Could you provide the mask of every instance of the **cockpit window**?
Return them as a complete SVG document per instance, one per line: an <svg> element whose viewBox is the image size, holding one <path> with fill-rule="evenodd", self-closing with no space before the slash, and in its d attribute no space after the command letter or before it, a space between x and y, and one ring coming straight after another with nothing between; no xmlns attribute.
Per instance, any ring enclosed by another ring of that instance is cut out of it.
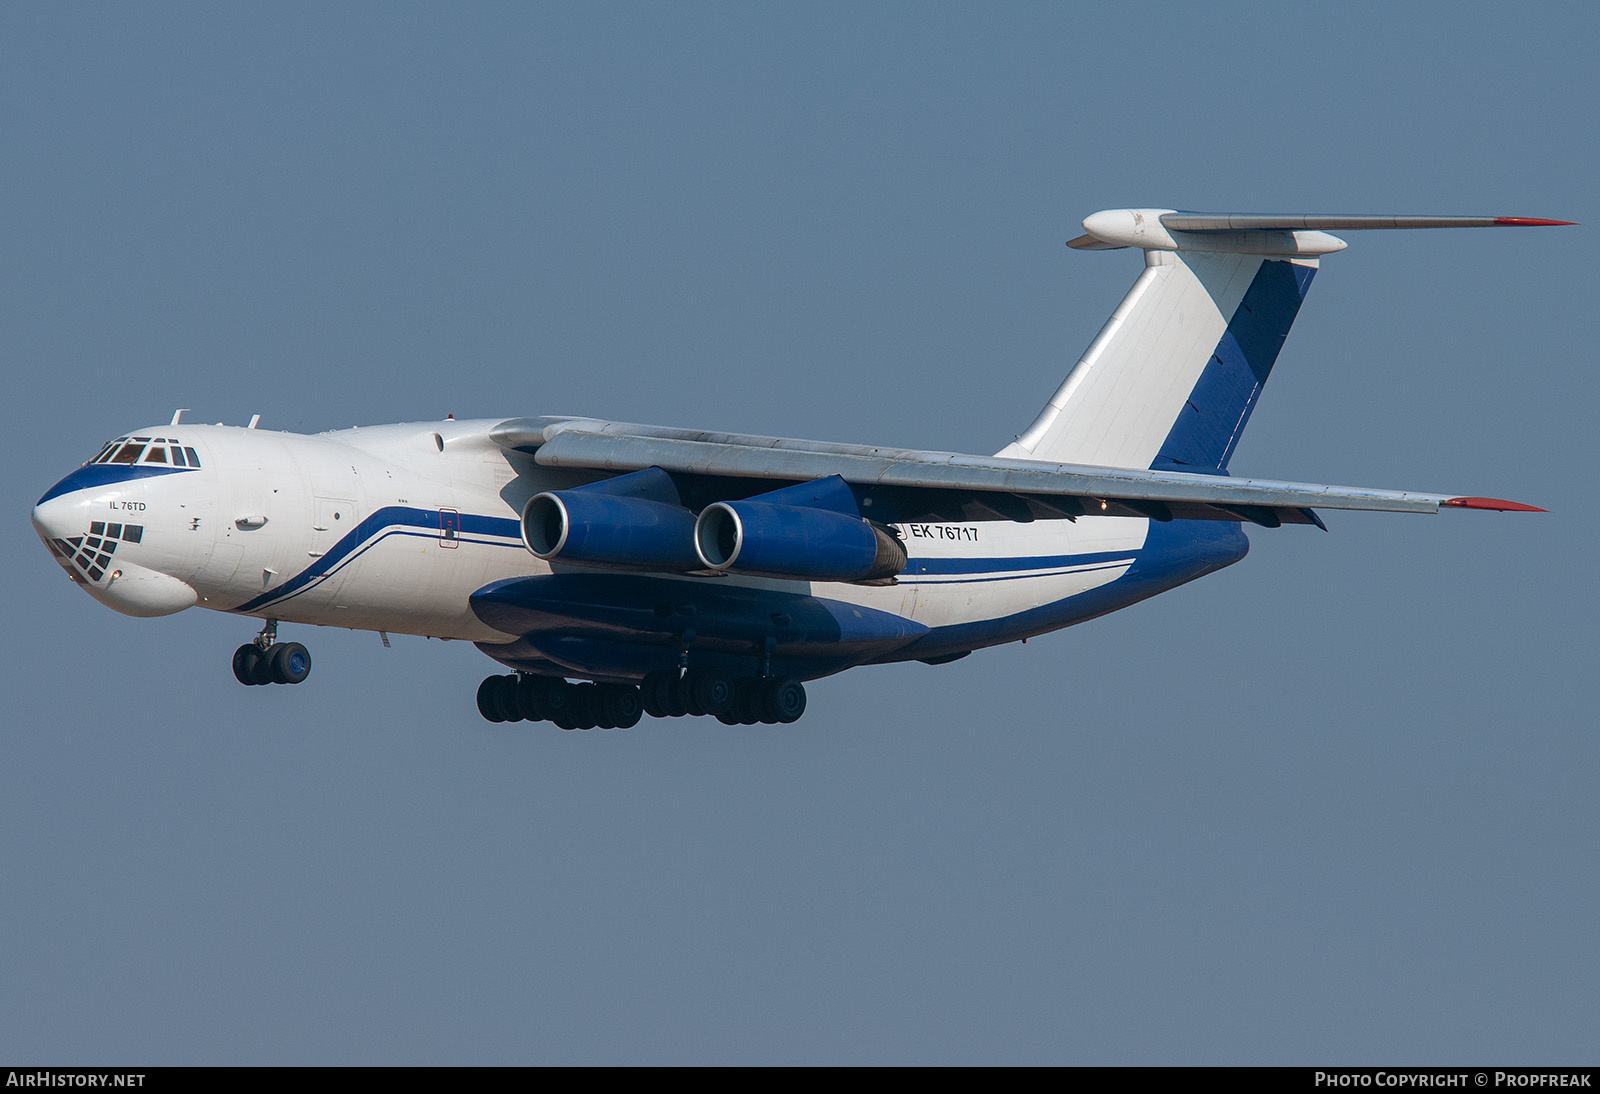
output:
<svg viewBox="0 0 1600 1094"><path fill-rule="evenodd" d="M90 463L95 464L113 463L130 465L135 463L156 464L168 464L170 450L170 463L178 467L200 468L200 461L194 448L181 446L179 442L173 439L158 437L121 437L105 445Z"/></svg>
<svg viewBox="0 0 1600 1094"><path fill-rule="evenodd" d="M90 463L101 464L110 462L114 454L127 439L126 437L120 437L106 444L99 454Z"/></svg>

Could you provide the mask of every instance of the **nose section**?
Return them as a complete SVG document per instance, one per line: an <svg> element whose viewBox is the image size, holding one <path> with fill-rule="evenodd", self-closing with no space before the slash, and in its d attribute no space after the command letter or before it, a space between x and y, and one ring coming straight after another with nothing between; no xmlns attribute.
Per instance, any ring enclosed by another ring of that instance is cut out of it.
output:
<svg viewBox="0 0 1600 1094"><path fill-rule="evenodd" d="M198 599L196 591L185 582L151 567L147 557L138 562L140 547L148 542L145 525L105 519L113 513L93 509L106 504L104 492L95 488L104 483L84 482L86 467L56 484L35 506L30 517L37 533L69 576L97 600L121 613L134 616L166 615L194 605Z"/></svg>
<svg viewBox="0 0 1600 1094"><path fill-rule="evenodd" d="M101 579L115 548L105 535L105 524L101 523L96 532L90 514L91 500L86 490L75 487L72 475L45 494L32 510L31 521L40 538L73 580L86 586Z"/></svg>
<svg viewBox="0 0 1600 1094"><path fill-rule="evenodd" d="M48 542L53 539L64 539L83 534L87 530L86 499L76 493L56 493L52 490L32 510L31 519L34 527L41 538Z"/></svg>
<svg viewBox="0 0 1600 1094"><path fill-rule="evenodd" d="M83 536L89 529L91 500L89 495L95 488L105 486L109 477L106 473L109 469L102 465L86 465L70 473L45 492L33 509L32 522L39 535L48 543L53 540Z"/></svg>

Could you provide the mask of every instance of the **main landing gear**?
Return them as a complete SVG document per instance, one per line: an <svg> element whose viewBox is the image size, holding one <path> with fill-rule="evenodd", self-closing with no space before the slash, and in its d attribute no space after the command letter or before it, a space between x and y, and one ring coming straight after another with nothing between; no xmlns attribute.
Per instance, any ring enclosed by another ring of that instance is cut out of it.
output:
<svg viewBox="0 0 1600 1094"><path fill-rule="evenodd" d="M241 646L233 653L232 666L236 679L248 686L272 684L298 684L308 677L311 667L311 658L305 646L296 642L278 643L276 639L276 620L268 620L254 641Z"/></svg>
<svg viewBox="0 0 1600 1094"><path fill-rule="evenodd" d="M640 686L621 684L570 683L564 679L523 674L491 676L483 680L477 691L477 709L490 722L538 721L547 719L563 729L632 728L646 712L654 717L712 716L727 725L788 724L799 720L807 705L804 685L795 677L731 679L717 673L657 671L647 675Z"/></svg>

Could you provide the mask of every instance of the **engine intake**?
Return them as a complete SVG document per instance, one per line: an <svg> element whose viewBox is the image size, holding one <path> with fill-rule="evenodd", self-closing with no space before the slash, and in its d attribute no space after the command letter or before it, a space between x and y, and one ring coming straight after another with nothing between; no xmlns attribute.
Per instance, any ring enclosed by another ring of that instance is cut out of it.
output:
<svg viewBox="0 0 1600 1094"><path fill-rule="evenodd" d="M717 502L703 509L695 528L694 545L705 568L738 574L819 581L871 581L888 579L904 571L908 556L899 539L889 529L854 515L822 509L768 504L760 501Z"/></svg>
<svg viewBox="0 0 1600 1094"><path fill-rule="evenodd" d="M704 567L694 549L695 516L679 506L636 497L623 497L579 488L538 494L525 506L521 522L522 537L527 548L540 559L635 571L690 571Z"/></svg>

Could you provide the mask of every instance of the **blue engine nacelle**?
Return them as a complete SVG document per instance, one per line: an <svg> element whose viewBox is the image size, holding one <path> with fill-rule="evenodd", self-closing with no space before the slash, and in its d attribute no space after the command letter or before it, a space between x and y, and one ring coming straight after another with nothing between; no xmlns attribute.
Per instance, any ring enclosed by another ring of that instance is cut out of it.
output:
<svg viewBox="0 0 1600 1094"><path fill-rule="evenodd" d="M704 568L694 548L695 516L681 506L634 496L619 496L604 488L622 480L611 480L603 486L547 492L534 496L524 508L521 523L522 537L529 550L541 559L633 571L685 572Z"/></svg>
<svg viewBox="0 0 1600 1094"><path fill-rule="evenodd" d="M703 510L697 522L694 543L704 568L738 574L818 581L882 581L903 572L908 554L897 537L887 529L855 515L824 509L769 504L759 501L716 502Z"/></svg>

